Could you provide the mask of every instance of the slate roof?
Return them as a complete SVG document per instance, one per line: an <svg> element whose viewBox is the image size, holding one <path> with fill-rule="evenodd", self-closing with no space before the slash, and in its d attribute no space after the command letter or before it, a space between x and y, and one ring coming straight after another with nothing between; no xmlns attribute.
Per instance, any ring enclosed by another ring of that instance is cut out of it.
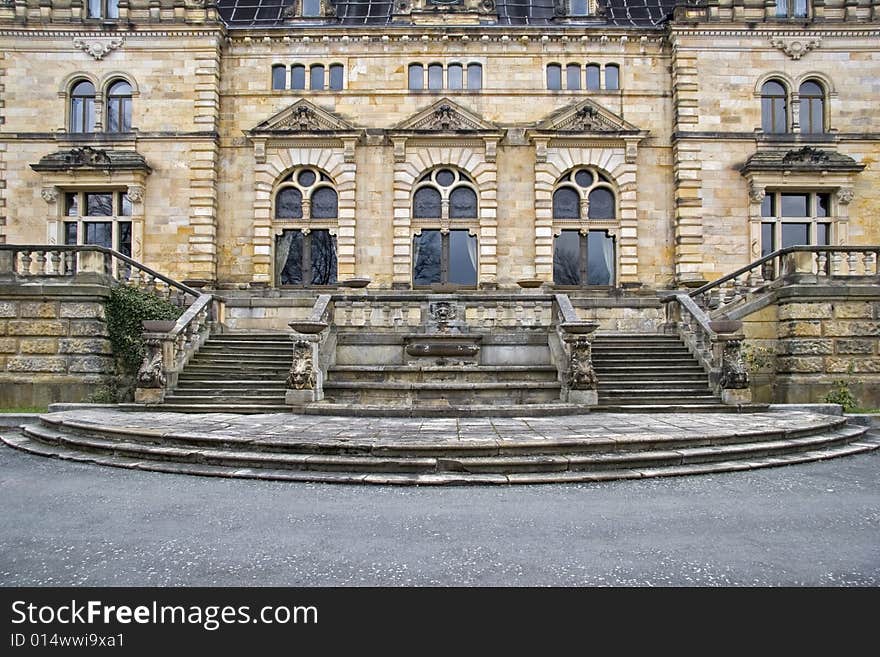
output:
<svg viewBox="0 0 880 657"><path fill-rule="evenodd" d="M284 11L295 0L218 0L219 13L229 28L295 28L299 26L315 26L315 21L298 23L285 18ZM604 8L603 17L586 17L582 24L648 28L661 26L672 13L677 0L599 0L599 4ZM388 0L331 0L336 8L337 18L327 18L323 25L351 25L384 26L391 24L392 1ZM554 16L554 0L497 0L498 22L494 25L552 25ZM577 18L570 18L571 24L578 24Z"/></svg>

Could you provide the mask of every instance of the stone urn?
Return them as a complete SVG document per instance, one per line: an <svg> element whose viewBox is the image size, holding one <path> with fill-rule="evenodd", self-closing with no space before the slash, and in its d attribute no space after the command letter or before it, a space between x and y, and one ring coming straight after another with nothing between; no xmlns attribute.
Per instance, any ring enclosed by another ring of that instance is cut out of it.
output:
<svg viewBox="0 0 880 657"><path fill-rule="evenodd" d="M176 324L176 320L142 320L142 328L144 332L153 333L167 333L173 330Z"/></svg>
<svg viewBox="0 0 880 657"><path fill-rule="evenodd" d="M328 322L309 320L303 320L301 321L294 321L289 323L289 326L295 331L304 334L318 334L328 327Z"/></svg>

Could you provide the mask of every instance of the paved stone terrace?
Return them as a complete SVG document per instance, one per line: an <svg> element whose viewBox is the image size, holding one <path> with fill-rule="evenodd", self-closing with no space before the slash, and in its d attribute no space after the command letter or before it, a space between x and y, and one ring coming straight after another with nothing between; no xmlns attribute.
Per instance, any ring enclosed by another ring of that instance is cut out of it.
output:
<svg viewBox="0 0 880 657"><path fill-rule="evenodd" d="M225 437L291 445L309 443L332 446L429 445L489 445L562 441L580 442L620 440L693 438L700 436L723 438L728 436L777 431L796 431L825 425L835 418L805 411L776 411L733 415L708 413L692 414L680 413L648 414L600 413L539 418L364 418L283 414L238 415L225 413L187 414L160 412L125 412L108 409L81 409L48 414L52 419L126 430L154 433L158 438L164 435L211 437L221 440Z"/></svg>

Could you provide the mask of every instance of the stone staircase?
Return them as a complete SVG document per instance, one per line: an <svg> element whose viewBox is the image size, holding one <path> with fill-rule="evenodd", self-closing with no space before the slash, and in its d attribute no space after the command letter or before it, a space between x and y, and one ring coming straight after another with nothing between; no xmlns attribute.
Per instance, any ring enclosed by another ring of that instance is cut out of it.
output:
<svg viewBox="0 0 880 657"><path fill-rule="evenodd" d="M659 334L607 334L597 336L592 345L593 364L598 380L599 410L679 410L708 410L721 411L729 409L711 389L707 374L677 335Z"/></svg>

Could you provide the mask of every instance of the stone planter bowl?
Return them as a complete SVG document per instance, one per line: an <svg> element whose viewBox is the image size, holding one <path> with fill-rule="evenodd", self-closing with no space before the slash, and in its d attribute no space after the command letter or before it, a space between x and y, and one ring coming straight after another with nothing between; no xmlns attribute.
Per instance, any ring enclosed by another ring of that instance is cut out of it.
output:
<svg viewBox="0 0 880 657"><path fill-rule="evenodd" d="M528 289L532 289L540 287L545 282L541 279L532 278L528 279L522 279L517 281L517 283L521 288Z"/></svg>
<svg viewBox="0 0 880 657"><path fill-rule="evenodd" d="M733 333L739 331L742 327L742 321L736 320L717 320L709 322L709 328L716 333Z"/></svg>
<svg viewBox="0 0 880 657"><path fill-rule="evenodd" d="M176 324L176 320L143 320L142 325L143 331L151 333L167 333L173 330Z"/></svg>
<svg viewBox="0 0 880 657"><path fill-rule="evenodd" d="M565 322L560 325L562 330L567 333L574 334L586 334L594 332L598 327L598 323L592 322Z"/></svg>
<svg viewBox="0 0 880 657"><path fill-rule="evenodd" d="M328 327L328 322L316 321L302 320L304 321L295 321L288 324L295 331L305 334L317 334L324 330Z"/></svg>
<svg viewBox="0 0 880 657"><path fill-rule="evenodd" d="M368 286L371 282L371 278L361 277L352 278L343 280L339 282L339 287L354 288L364 288Z"/></svg>

